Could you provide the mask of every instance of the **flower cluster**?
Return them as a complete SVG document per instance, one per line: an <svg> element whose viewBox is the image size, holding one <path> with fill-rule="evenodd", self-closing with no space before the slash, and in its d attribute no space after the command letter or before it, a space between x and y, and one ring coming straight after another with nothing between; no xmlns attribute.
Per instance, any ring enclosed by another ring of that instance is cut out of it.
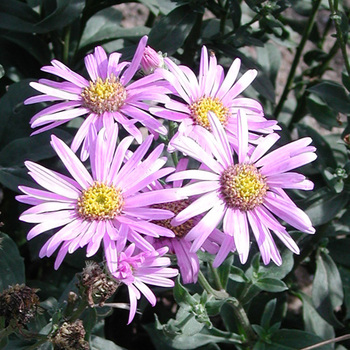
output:
<svg viewBox="0 0 350 350"><path fill-rule="evenodd" d="M89 80L55 60L41 69L64 80L60 82L43 79L30 85L42 94L28 98L25 103L53 102L30 119L32 128L40 127L33 134L51 129L78 117L86 116L69 146L52 134L51 144L70 176L61 174L29 161L25 163L30 175L43 189L20 186L19 201L32 206L19 217L23 221L36 224L28 233L28 240L50 230L55 231L40 250L40 257L49 256L58 250L55 265L56 270L67 254L86 246L86 256L91 257L102 247L109 272L118 282L128 286L130 301L129 324L133 319L141 292L153 306L157 300L147 284L171 288L174 284L171 278L179 272L170 266L170 259L164 254L175 254L184 284L196 282L200 266L196 251L200 249L214 255L214 267L219 266L230 252L237 252L242 263L247 262L251 241L251 233L259 248L264 263L268 264L271 260L280 265L282 260L272 234L276 235L292 252L299 253L298 247L279 219L303 232L311 233L315 231L307 215L297 207L284 189L312 190L313 184L302 175L291 171L316 159L310 137L276 148L278 123L265 118L262 105L256 100L240 96L257 75L257 71L251 68L239 78L240 60L236 58L226 74L213 53L209 53L206 47L202 48L198 78L188 67L176 64L147 46L147 37L142 37L131 62L122 61L119 53L106 54L100 46L84 59ZM167 139L167 123L179 122L178 130ZM163 152L172 153L173 167L166 166L168 159ZM167 140L166 145L160 142L159 133ZM123 137L120 126L130 135ZM143 71L140 78L136 74L139 70Z"/></svg>

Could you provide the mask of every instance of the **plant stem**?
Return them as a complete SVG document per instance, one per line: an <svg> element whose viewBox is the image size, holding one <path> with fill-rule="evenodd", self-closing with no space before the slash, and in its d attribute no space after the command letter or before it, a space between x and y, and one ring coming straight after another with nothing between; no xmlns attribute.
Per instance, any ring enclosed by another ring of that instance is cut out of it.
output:
<svg viewBox="0 0 350 350"><path fill-rule="evenodd" d="M69 319L70 324L71 323L77 320L84 311L88 306L89 305L87 301L85 300L81 300L80 303L77 308L72 314Z"/></svg>
<svg viewBox="0 0 350 350"><path fill-rule="evenodd" d="M289 93L294 80L295 75L303 50L308 39L314 24L316 17L317 11L322 0L315 0L313 4L312 11L308 22L306 27L304 31L299 45L297 48L287 80L286 84L285 86L278 104L277 104L274 115L277 120Z"/></svg>
<svg viewBox="0 0 350 350"><path fill-rule="evenodd" d="M338 1L336 0L329 0L329 5L331 12L331 17L334 23L336 30L337 36L341 50L343 56L345 67L349 77L350 77L350 64L348 58L346 47L346 43L344 39L343 33L341 29L341 16L338 11Z"/></svg>
<svg viewBox="0 0 350 350"><path fill-rule="evenodd" d="M213 275L216 286L219 290L224 290L224 289L221 282L220 278L218 274L217 269L212 266L212 263L209 263L210 268L212 275Z"/></svg>
<svg viewBox="0 0 350 350"><path fill-rule="evenodd" d="M63 59L64 63L68 64L69 57L69 53L70 39L71 27L69 26L65 28L64 42L63 45Z"/></svg>
<svg viewBox="0 0 350 350"><path fill-rule="evenodd" d="M245 311L243 307L238 300L232 297L224 290L216 291L210 284L200 270L198 276L198 281L204 290L205 290L210 294L212 294L215 298L220 300L227 299L227 301L232 308L236 319L238 322L239 328L241 328L244 335L248 343L255 339L255 334L252 328L249 320Z"/></svg>

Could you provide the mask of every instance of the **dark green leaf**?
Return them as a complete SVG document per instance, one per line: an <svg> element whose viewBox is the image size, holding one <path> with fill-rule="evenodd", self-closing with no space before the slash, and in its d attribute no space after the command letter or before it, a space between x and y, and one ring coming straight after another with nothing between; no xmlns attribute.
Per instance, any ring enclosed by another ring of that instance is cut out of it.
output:
<svg viewBox="0 0 350 350"><path fill-rule="evenodd" d="M244 271L239 268L235 266L231 266L230 271L230 273L229 278L233 280L234 281L241 283L246 282L250 281L249 280L245 275Z"/></svg>
<svg viewBox="0 0 350 350"><path fill-rule="evenodd" d="M197 302L194 298L188 291L180 282L180 278L179 276L176 280L174 290L173 288L174 296L174 297L176 301L179 305L189 305L193 306L197 304Z"/></svg>
<svg viewBox="0 0 350 350"><path fill-rule="evenodd" d="M330 254L336 263L338 263L350 268L350 238L341 238L343 239L338 239L330 242L328 243L327 248L329 250Z"/></svg>
<svg viewBox="0 0 350 350"><path fill-rule="evenodd" d="M332 326L322 318L316 310L312 302L311 298L307 295L303 293L298 293L298 295L301 299L303 303L303 317L305 329L308 332L313 333L319 336L323 339L329 339L333 338L335 334Z"/></svg>
<svg viewBox="0 0 350 350"><path fill-rule="evenodd" d="M337 112L346 113L346 114L350 113L350 100L345 91L343 86L337 83L330 81L325 81L308 89L308 91L312 92L320 97L332 108Z"/></svg>
<svg viewBox="0 0 350 350"><path fill-rule="evenodd" d="M299 330L289 329L282 329L273 334L271 338L271 344L267 344L265 350L294 350L313 345L317 344L323 341L323 339L311 333ZM324 345L318 347L317 350L331 350L333 349L332 345Z"/></svg>
<svg viewBox="0 0 350 350"><path fill-rule="evenodd" d="M322 188L313 194L308 200L306 204L307 206L305 209L306 214L308 215L314 227L327 223L339 214L340 210L344 208L348 201L348 196L346 192L338 193L334 193L330 191L324 191Z"/></svg>
<svg viewBox="0 0 350 350"><path fill-rule="evenodd" d="M261 318L261 325L266 331L270 326L271 320L273 315L275 311L277 299L273 299L269 301L265 306L263 314Z"/></svg>
<svg viewBox="0 0 350 350"><path fill-rule="evenodd" d="M264 70L268 75L271 82L275 87L276 80L280 65L281 61L281 54L279 49L274 44L268 43L263 47L256 47L257 52L258 62L264 69Z"/></svg>
<svg viewBox="0 0 350 350"><path fill-rule="evenodd" d="M0 232L0 240L1 238L0 247L0 292L7 288L11 285L17 284L21 284L25 283L24 264L23 259L20 255L17 246L13 240L9 236L5 234Z"/></svg>
<svg viewBox="0 0 350 350"><path fill-rule="evenodd" d="M294 260L293 253L288 249L284 249L281 254L282 260L283 261L281 266L277 266L277 265L271 262L269 265L265 266L261 266L259 270L259 275L265 277L270 277L274 278L283 279L292 269L294 265Z"/></svg>
<svg viewBox="0 0 350 350"><path fill-rule="evenodd" d="M75 20L81 15L85 5L85 0L57 0L57 5L53 12L51 13L41 21L36 24L34 32L42 33L46 33L54 30L61 29L70 24Z"/></svg>
<svg viewBox="0 0 350 350"><path fill-rule="evenodd" d="M67 143L71 142L72 136L66 132L56 129L56 130L26 138L20 138L13 141L6 145L0 152L0 163L1 167L5 168L9 168L17 166L21 166L27 160L36 161L52 157L56 154L50 144L51 135L54 134L61 139Z"/></svg>
<svg viewBox="0 0 350 350"><path fill-rule="evenodd" d="M121 12L114 8L107 8L100 11L88 20L83 33L82 38L80 42L79 47L81 49L88 46L99 45L113 40L127 38L138 38L149 33L149 28L143 27L123 28L120 24L123 17Z"/></svg>
<svg viewBox="0 0 350 350"><path fill-rule="evenodd" d="M231 255L217 268L217 272L219 276L220 280L220 282L223 288L226 289L227 284L230 272L230 269L232 265L233 261L233 255Z"/></svg>
<svg viewBox="0 0 350 350"><path fill-rule="evenodd" d="M91 350L124 350L126 349L117 345L113 342L109 340L96 336L92 336L90 346L91 344Z"/></svg>
<svg viewBox="0 0 350 350"><path fill-rule="evenodd" d="M149 35L149 45L157 51L165 52L169 55L174 54L183 44L191 30L195 22L196 17L196 13L193 12L190 6L186 6L177 7L166 16L160 19L153 27Z"/></svg>
<svg viewBox="0 0 350 350"><path fill-rule="evenodd" d="M314 95L311 95L311 96L307 98L306 103L308 109L312 116L323 126L329 129L332 127L340 126L339 125L336 118L337 116L333 111L332 109L328 107L328 105L321 100L321 99Z"/></svg>
<svg viewBox="0 0 350 350"><path fill-rule="evenodd" d="M344 290L344 301L346 312L344 319L345 320L349 320L350 318L350 269L345 267L339 266L339 270L341 277ZM349 249L346 254L348 255Z"/></svg>
<svg viewBox="0 0 350 350"><path fill-rule="evenodd" d="M334 309L342 305L344 297L342 283L338 269L329 255L321 250L317 256L316 263L317 263L317 267L314 279L312 291L312 300L316 310L327 322L334 326L341 326L341 323L334 317Z"/></svg>
<svg viewBox="0 0 350 350"><path fill-rule="evenodd" d="M280 292L282 292L288 289L287 285L282 281L278 279L274 278L262 278L258 280L253 284L256 286L260 289L264 291L275 293Z"/></svg>
<svg viewBox="0 0 350 350"><path fill-rule="evenodd" d="M317 160L312 164L314 168L318 163L323 169L328 167L332 168L336 168L337 164L330 144L326 141L324 137L320 135L317 131L310 127L302 124L298 124L297 126L299 137L304 137L308 136L312 138L313 142L311 144L317 148L317 156L318 156Z"/></svg>
<svg viewBox="0 0 350 350"><path fill-rule="evenodd" d="M342 75L342 82L345 87L348 91L349 93L350 91L350 78L347 73L343 72Z"/></svg>

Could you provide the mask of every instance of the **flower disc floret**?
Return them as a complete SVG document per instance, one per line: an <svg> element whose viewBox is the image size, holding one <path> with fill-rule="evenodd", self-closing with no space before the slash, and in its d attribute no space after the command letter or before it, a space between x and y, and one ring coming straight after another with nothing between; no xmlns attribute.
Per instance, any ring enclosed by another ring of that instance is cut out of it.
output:
<svg viewBox="0 0 350 350"><path fill-rule="evenodd" d="M95 82L90 81L90 83L88 87L83 88L81 95L83 102L83 106L87 108L92 112L98 114L96 115L101 115L105 112L114 112L119 110L123 105L127 97L127 93L125 88L115 76L112 73L111 76L103 80L99 76Z"/></svg>
<svg viewBox="0 0 350 350"><path fill-rule="evenodd" d="M210 97L202 97L195 102L190 105L190 113L191 117L196 125L200 125L210 131L210 124L207 116L209 111L213 112L217 117L223 126L227 124L229 116L229 109L223 105L223 104L218 98L214 98Z"/></svg>
<svg viewBox="0 0 350 350"><path fill-rule="evenodd" d="M229 166L221 175L220 180L220 191L228 207L235 209L239 209L242 211L246 211L251 210L263 203L266 192L268 189L265 178L253 164L237 164Z"/></svg>
<svg viewBox="0 0 350 350"><path fill-rule="evenodd" d="M86 190L82 192L82 194L78 200L78 211L81 217L85 219L92 220L101 220L112 219L116 216L120 214L123 208L124 201L123 197L119 188L115 188L113 185L109 186L100 182L96 182Z"/></svg>
<svg viewBox="0 0 350 350"><path fill-rule="evenodd" d="M194 221L195 220L191 219L177 226L170 225L172 218L168 218L170 219L156 220L152 222L158 225L167 228L173 231L176 237L180 238L185 237L187 233L191 230L194 225ZM159 204L152 206L156 208L168 210L173 212L175 216L190 205L190 201L187 199L173 202Z"/></svg>

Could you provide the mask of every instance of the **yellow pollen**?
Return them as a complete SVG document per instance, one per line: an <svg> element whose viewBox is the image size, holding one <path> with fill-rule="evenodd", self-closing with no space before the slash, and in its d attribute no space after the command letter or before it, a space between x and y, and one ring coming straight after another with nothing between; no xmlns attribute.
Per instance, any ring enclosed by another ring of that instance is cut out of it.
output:
<svg viewBox="0 0 350 350"><path fill-rule="evenodd" d="M229 111L218 98L206 97L201 97L200 99L193 103L189 106L191 116L195 124L200 125L210 131L210 124L208 118L208 112L210 111L214 113L220 121L222 125L226 126L229 116Z"/></svg>
<svg viewBox="0 0 350 350"><path fill-rule="evenodd" d="M251 210L263 203L266 192L268 188L265 178L253 164L238 164L237 165L233 165L226 169L221 175L220 181L221 187L221 194L224 200L229 207L243 211Z"/></svg>
<svg viewBox="0 0 350 350"><path fill-rule="evenodd" d="M170 222L171 222L172 218L168 219L160 220L152 220L153 223L158 225L169 229L173 231L176 237L181 238L185 236L190 230L194 226L193 219L190 219L178 226L172 226ZM168 210L173 212L175 217L179 212L187 208L190 203L189 199L177 201L168 203L156 204L151 207L155 208Z"/></svg>
<svg viewBox="0 0 350 350"><path fill-rule="evenodd" d="M127 96L126 89L113 74L104 80L98 77L95 82L90 81L89 87L85 87L82 91L81 96L83 100L83 106L89 109L90 111L99 115L107 111L111 112L116 111L120 109L124 103Z"/></svg>
<svg viewBox="0 0 350 350"><path fill-rule="evenodd" d="M115 188L113 185L109 186L99 182L96 182L86 190L82 192L82 194L78 200L77 209L81 217L88 220L103 220L112 219L121 213L123 207L124 201L123 197L119 188Z"/></svg>

